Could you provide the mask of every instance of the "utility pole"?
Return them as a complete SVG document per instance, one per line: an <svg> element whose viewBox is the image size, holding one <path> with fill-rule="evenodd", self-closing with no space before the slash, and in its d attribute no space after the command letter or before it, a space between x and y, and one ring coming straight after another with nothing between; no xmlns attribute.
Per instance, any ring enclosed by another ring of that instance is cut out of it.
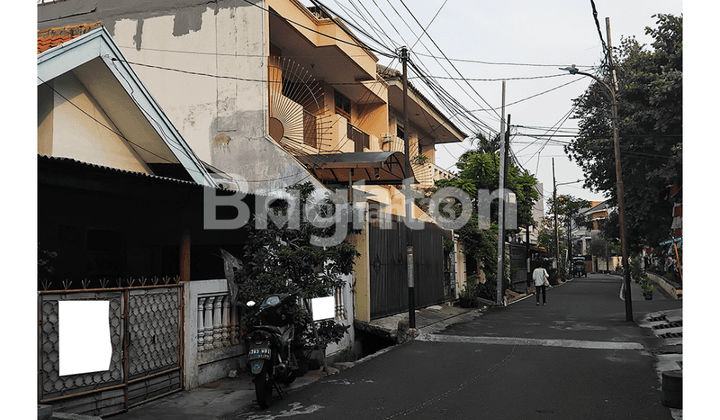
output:
<svg viewBox="0 0 720 420"><path fill-rule="evenodd" d="M404 135L404 148L406 177L409 177L411 170L409 152L409 146L410 128L407 104L408 92L407 71L408 51L404 45L401 49L403 92ZM408 281L408 294L409 328L414 329L416 325L415 314L414 270L412 269L413 259L413 251L410 236L409 225L404 226L405 238L405 243L407 247ZM405 212L406 222L412 215L412 203L409 189L411 188L410 182L406 182L407 191L405 197Z"/></svg>
<svg viewBox="0 0 720 420"><path fill-rule="evenodd" d="M568 231L567 235L568 245L568 264L570 272L571 274L572 272L574 263L572 249L572 240L571 236L572 224L572 220L571 218L572 214L568 211L567 217L568 219Z"/></svg>
<svg viewBox="0 0 720 420"><path fill-rule="evenodd" d="M556 268L556 273L559 277L560 268L559 261L560 263L559 254L559 234L558 229L557 206L557 188L555 175L555 171L554 158L552 158L553 182L553 202L554 220L555 240L556 248L555 252Z"/></svg>
<svg viewBox="0 0 720 420"><path fill-rule="evenodd" d="M622 251L622 260L624 275L625 295L626 321L633 321L633 317L630 273L628 259L628 248L625 211L624 192L622 177L618 124L617 99L616 95L617 89L617 84L616 73L613 62L611 41L610 20L606 17L606 24L608 48L608 61L612 75L612 84L611 88L612 98L612 114L613 122L614 150L616 165L617 198L618 200L620 231Z"/></svg>
<svg viewBox="0 0 720 420"><path fill-rule="evenodd" d="M529 230L531 225L526 225L526 240L525 238L526 246L526 293L528 288L531 283L531 267L530 244L530 234Z"/></svg>
<svg viewBox="0 0 720 420"><path fill-rule="evenodd" d="M497 257L497 285L496 302L501 305L504 301L502 296L503 274L504 238L504 204L505 194L504 187L505 149L505 123L504 119L505 111L505 90L506 82L502 81L502 100L500 144L499 179L498 214L498 234Z"/></svg>
<svg viewBox="0 0 720 420"><path fill-rule="evenodd" d="M504 148L505 161L504 170L502 174L504 185L508 185L508 170L510 163L509 153L510 149L510 123L511 115L508 113L505 135L505 150ZM506 212L507 206L503 204L503 226L501 227L501 231L503 240L502 267L502 277L504 280L506 257L505 249L504 247L506 232L505 226L507 222ZM507 193L503 192L503 202L506 196L509 198L509 192ZM500 284L504 286L504 282L504 281ZM502 291L504 296L504 287Z"/></svg>

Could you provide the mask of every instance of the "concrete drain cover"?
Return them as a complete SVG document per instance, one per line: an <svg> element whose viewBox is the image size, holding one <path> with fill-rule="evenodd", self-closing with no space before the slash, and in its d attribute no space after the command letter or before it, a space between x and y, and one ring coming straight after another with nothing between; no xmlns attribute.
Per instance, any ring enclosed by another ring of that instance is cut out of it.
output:
<svg viewBox="0 0 720 420"><path fill-rule="evenodd" d="M651 328L655 329L664 329L682 327L682 321L675 321L673 322L669 322L665 324L656 325Z"/></svg>
<svg viewBox="0 0 720 420"><path fill-rule="evenodd" d="M679 333L670 333L660 334L659 337L664 338L682 338L682 332L677 332Z"/></svg>
<svg viewBox="0 0 720 420"><path fill-rule="evenodd" d="M653 322L663 321L667 319L666 316L667 315L662 315L662 316L650 318L649 319L648 321Z"/></svg>

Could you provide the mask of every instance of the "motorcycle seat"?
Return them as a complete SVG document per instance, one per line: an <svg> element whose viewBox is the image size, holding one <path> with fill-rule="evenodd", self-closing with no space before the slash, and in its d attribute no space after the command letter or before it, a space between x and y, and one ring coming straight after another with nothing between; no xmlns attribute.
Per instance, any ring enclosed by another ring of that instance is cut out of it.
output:
<svg viewBox="0 0 720 420"><path fill-rule="evenodd" d="M255 326L251 329L256 330L260 330L275 334L282 335L282 332L279 327L270 325L258 325L260 326Z"/></svg>

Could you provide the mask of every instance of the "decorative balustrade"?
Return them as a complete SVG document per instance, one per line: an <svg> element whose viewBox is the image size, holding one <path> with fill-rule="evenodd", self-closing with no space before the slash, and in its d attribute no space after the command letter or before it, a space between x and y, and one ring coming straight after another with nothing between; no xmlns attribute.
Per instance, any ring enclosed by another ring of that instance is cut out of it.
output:
<svg viewBox="0 0 720 420"><path fill-rule="evenodd" d="M337 288L334 293L335 305L335 320L338 321L347 319L347 315L344 303L343 292L343 288Z"/></svg>
<svg viewBox="0 0 720 420"><path fill-rule="evenodd" d="M230 297L228 293L198 296L197 327L197 346L198 352L206 352L216 349L234 346L240 344L240 325L237 307L230 305Z"/></svg>
<svg viewBox="0 0 720 420"><path fill-rule="evenodd" d="M197 325L197 353L208 352L216 349L232 347L241 344L240 329L240 322L238 308L230 304L230 297L228 293L218 293L198 296ZM335 302L335 320L347 320L347 315L342 288L336 290L334 294Z"/></svg>
<svg viewBox="0 0 720 420"><path fill-rule="evenodd" d="M451 179L455 176L454 175L453 173L442 168L438 166L433 163L429 163L430 166L432 171L432 180L433 182L441 179Z"/></svg>

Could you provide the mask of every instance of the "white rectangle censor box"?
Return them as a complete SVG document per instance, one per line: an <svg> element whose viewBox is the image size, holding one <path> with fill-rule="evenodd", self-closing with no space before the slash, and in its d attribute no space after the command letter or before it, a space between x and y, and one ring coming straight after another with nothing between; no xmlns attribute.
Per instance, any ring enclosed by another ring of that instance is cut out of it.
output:
<svg viewBox="0 0 720 420"><path fill-rule="evenodd" d="M335 316L335 301L334 296L328 296L330 297L316 298L311 300L313 320L315 321L334 318Z"/></svg>
<svg viewBox="0 0 720 420"><path fill-rule="evenodd" d="M112 356L112 348L109 323L109 301L58 301L58 308L59 374L61 376L109 370Z"/></svg>

